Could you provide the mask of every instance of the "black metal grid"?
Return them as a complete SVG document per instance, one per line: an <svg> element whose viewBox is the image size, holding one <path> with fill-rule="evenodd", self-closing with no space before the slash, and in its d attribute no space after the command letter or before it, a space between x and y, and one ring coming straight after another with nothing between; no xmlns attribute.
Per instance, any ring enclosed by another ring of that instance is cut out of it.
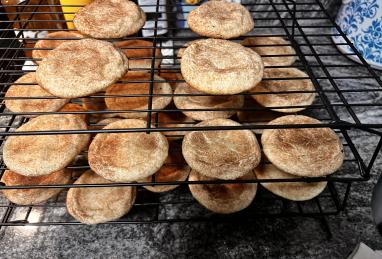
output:
<svg viewBox="0 0 382 259"><path fill-rule="evenodd" d="M317 97L315 103L301 113L320 119L323 124L289 125L245 124L233 127L199 127L197 130L210 130L327 127L334 129L340 136L343 141L346 157L342 169L331 176L311 178L283 180L279 179L269 180L176 182L156 183L154 177L151 183L118 183L103 185L75 185L23 186L0 186L0 189L71 187L135 186L178 184L185 186L189 184L255 182L328 181L328 186L323 194L309 202L290 202L270 194L260 188L259 194L251 208L231 216L204 215L204 216L191 215L171 217L167 215L162 215L160 211L169 206L188 206L193 203L188 194L184 194L184 188L182 193L188 200L181 200L176 196L162 194L158 195L151 194L139 187L138 201L135 205L136 209L125 218L111 223L116 224L170 222L213 219L218 220L230 220L238 217L247 219L262 216L308 216L317 217L322 220L325 227L329 232L324 216L337 214L345 208L352 182L368 180L376 157L382 145L381 122L366 123L358 115L365 109L379 108L382 104L373 102L365 98L368 94L382 92L382 82L378 76L363 59L326 11L319 0L313 0L308 3L301 3L288 0L269 0L264 3L244 4L254 16L255 28L249 35L281 36L287 39L296 51L297 61L289 67L295 67L305 71L314 84ZM130 39L145 39L153 42L152 55L141 59L151 60L152 67L146 70L150 75L150 80L139 82L151 84L148 94L122 96L126 98L148 96L148 108L138 111L147 113L147 127L136 129L69 131L31 132L13 132L28 120L21 116L27 113L14 113L5 109L4 100L7 89L17 78L25 73L22 69L25 61L33 61L32 57L25 57L24 51L34 50L18 40L29 29L27 24L44 22L35 18L36 13L40 13L39 8L48 6L41 4L31 4L27 6L18 6L14 19L2 22L3 26L0 32L3 43L0 47L0 67L1 102L0 107L0 141L2 142L10 135L20 135L129 132L159 132L196 130L191 126L179 128L175 125L162 122L155 115L155 122L151 121L151 113L156 112L176 113L184 110L172 108L161 110L152 109L152 97L162 95L153 93L154 73L160 74L165 70L180 72L178 52L185 42L200 38L188 29L175 27L175 22L182 20L174 16L180 11L173 8L187 5L171 0L167 2L168 26L166 35L157 35L160 12L157 0L154 35L150 37L143 37L139 34L121 39L109 40L114 41ZM0 226L41 225L60 225L81 224L66 217L51 220L29 221L29 215L38 209L54 210L65 206L62 201L63 192L56 200L40 206L21 206L9 203L1 203L0 208L6 208ZM368 162L361 156L351 138L352 132L361 130L381 137ZM344 37L346 44L350 45L354 53L340 54L329 37L334 35ZM172 61L172 65L153 68L156 60L155 53L156 48L173 51L171 55L164 55L160 58ZM137 112L136 110L112 111L100 111L32 113L35 114L65 114L69 113L97 115L109 113ZM152 216L145 219L133 219L141 207L153 208ZM352 76L335 75L331 72L336 68L347 69L356 69L361 72ZM89 168L85 161L79 162L68 167L75 172L82 171ZM348 63L345 57L349 55L357 55L363 64ZM357 79L360 85L356 88L346 88L347 82L352 79ZM260 111L267 108L245 107L234 111ZM358 95L360 101L356 103L348 101L349 95ZM318 30L326 30L333 27L338 31L334 33L317 33ZM22 218L14 218L18 210L26 210ZM116 96L92 95L88 98L108 98ZM6 168L3 161L0 165L0 177ZM320 17L309 17L311 12L320 12ZM19 25L16 37L13 31L14 23ZM307 93L307 91L290 91L278 93ZM370 82L373 87L362 87L365 81ZM338 62L334 63L327 57L338 57ZM169 40L173 41L173 47L163 44ZM276 206L269 210L259 204ZM204 109L198 111L216 110L234 110L233 109ZM242 93L246 98L250 98L251 93ZM49 31L59 31L62 29L43 29ZM168 83L182 82L182 80L175 80ZM192 94L199 96L206 96L209 94ZM29 41L37 41L37 38L30 38ZM321 52L328 47L331 51ZM168 195L171 201L164 201ZM233 41L242 40L242 36ZM302 78L284 78L295 80ZM130 81L121 81L117 83L126 83ZM309 213L304 206L309 206ZM291 107L273 107L277 108L293 108ZM55 20L60 23L66 20ZM187 111L197 111L196 108ZM89 126L95 126L91 121Z"/></svg>

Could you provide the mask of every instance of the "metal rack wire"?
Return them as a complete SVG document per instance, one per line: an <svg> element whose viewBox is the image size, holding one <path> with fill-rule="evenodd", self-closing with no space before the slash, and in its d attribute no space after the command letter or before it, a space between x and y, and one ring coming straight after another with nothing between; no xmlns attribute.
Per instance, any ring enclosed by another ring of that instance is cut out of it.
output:
<svg viewBox="0 0 382 259"><path fill-rule="evenodd" d="M174 194L152 194L140 187L137 201L132 212L124 218L108 224L118 224L179 222L199 220L227 221L241 219L253 219L259 217L275 217L306 216L319 218L330 236L330 231L325 216L337 214L345 209L352 182L368 180L375 160L382 145L382 122L366 122L358 115L366 109L379 108L382 104L367 99L368 94L382 92L382 81L374 70L369 66L329 15L319 0L301 3L288 0L268 0L262 3L244 4L254 16L255 30L248 35L265 36L280 36L289 40L290 44L296 51L297 62L288 67L295 67L305 71L315 86L315 91L302 91L272 92L286 94L315 92L317 96L316 102L301 113L320 119L323 124L286 125L248 124L230 127L198 127L197 130L210 130L327 127L334 129L343 141L346 156L342 170L330 176L310 178L250 180L179 182L154 182L75 185L13 186L0 185L0 189L50 188L58 187L71 188L85 187L92 188L98 187L158 185L182 185ZM153 97L166 95L154 93L154 74L173 72L180 73L178 51L186 42L200 38L188 29L176 27L176 22L186 21L178 17L179 11L177 7L186 5L173 0L167 1L168 33L164 35L158 35L161 10L158 0L157 4L150 6L155 8L153 36L144 37L140 34L110 41L133 39L143 39L154 42L153 47L144 47L152 50L152 55L140 58L151 60L152 67L146 70L150 75L150 80L134 81L141 83L150 83L150 88L148 94L135 94L120 96L125 98L140 97L148 97L148 107L137 112L147 113L147 127L137 129L105 129L62 131L16 132L14 130L29 120L22 115L59 114L70 113L96 115L111 113L128 113L132 110L112 111L105 110L95 111L70 112L14 113L5 108L5 94L8 88L20 76L27 72L21 68L33 69L37 66L33 63L27 65L24 61L37 61L24 53L35 49L29 46L39 38L29 38L23 41L25 31L31 31L27 24L45 22L36 18L36 14L50 12L42 12L38 9L49 5L40 4L31 4L27 0L13 13L14 19L1 21L0 33L3 43L0 47L0 87L0 143L3 143L7 136L16 135L107 133L130 132L160 132L196 130L191 122L187 127L176 127L177 122L171 123L160 121L157 113L173 113L185 111L261 111L267 108L252 107L217 109L191 109L185 110L173 108L158 110L152 108ZM292 202L273 195L261 188L255 202L246 210L231 216L217 216L200 209L185 189L188 184L259 182L315 182L323 180L328 181L328 186L324 192L313 200L305 202ZM74 225L79 224L66 215L59 217L40 217L32 221L32 213L51 215L55 212L65 208L63 191L55 200L42 205L28 206L21 206L0 200L0 213L4 209L0 226L21 226ZM357 147L352 139L352 132L363 131L379 137L374 153L367 159L362 158ZM351 46L353 53L339 54L330 38L333 34L344 38L347 45ZM81 172L89 168L87 162L78 158L75 163L68 167L75 172ZM353 69L358 72L352 76L336 75L335 69ZM346 55L357 55L363 64L347 63ZM159 58L154 55L157 48L170 53ZM356 79L359 84L354 88L346 87L350 79ZM117 97L105 95L95 94L87 97L91 99ZM167 62L157 68L153 66L158 58ZM299 80L302 78L270 78L265 80ZM0 178L7 168L1 159L0 170ZM359 102L349 102L348 97L357 94ZM317 12L321 15L317 17L309 17L310 12ZM169 215L168 208L177 211L177 215ZM241 93L249 100L254 93ZM327 30L333 27L337 28L337 33L331 33ZM181 80L164 80L170 83L184 82ZM43 29L50 32L59 31L63 29ZM21 99L39 99L39 97L25 97ZM208 96L208 94L193 94L193 96ZM362 82L367 82L370 87L364 87ZM155 120L150 119L155 111ZM90 121L89 126L95 126L94 122ZM133 81L121 81L117 83L127 83ZM284 106L272 108L293 108ZM19 28L14 31L15 23ZM54 20L59 23L66 20ZM336 57L336 63L330 58ZM317 33L320 29L325 33ZM241 40L242 37L233 40Z"/></svg>

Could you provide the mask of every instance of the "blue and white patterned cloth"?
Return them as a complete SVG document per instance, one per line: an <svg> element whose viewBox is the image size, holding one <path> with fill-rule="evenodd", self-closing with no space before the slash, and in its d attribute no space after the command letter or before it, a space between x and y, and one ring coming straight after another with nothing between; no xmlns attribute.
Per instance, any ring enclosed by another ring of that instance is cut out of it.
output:
<svg viewBox="0 0 382 259"><path fill-rule="evenodd" d="M339 11L336 21L339 26L366 60L375 67L382 67L382 0L351 0L348 4L344 4ZM339 46L339 48L343 48L342 51L348 53L352 53L351 47ZM339 35L333 38L333 40L338 43L344 42Z"/></svg>

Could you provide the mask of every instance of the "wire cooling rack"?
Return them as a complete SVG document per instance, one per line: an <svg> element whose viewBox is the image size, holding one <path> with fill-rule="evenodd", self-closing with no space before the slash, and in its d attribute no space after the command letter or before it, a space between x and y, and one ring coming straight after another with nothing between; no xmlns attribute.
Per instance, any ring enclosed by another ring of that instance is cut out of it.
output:
<svg viewBox="0 0 382 259"><path fill-rule="evenodd" d="M186 28L180 28L177 24L186 22L180 8L190 6L181 1L169 0L165 6L159 0L153 5L144 5L156 11L153 17L153 28L142 28L152 31L152 36L142 37L143 33L121 39L109 40L145 39L154 43L153 47L144 47L152 50L152 55L140 58L150 60L152 65L149 69L134 69L148 71L151 80L140 81L151 85L147 94L119 96L124 98L141 97L148 97L148 108L137 111L147 113L147 124L145 128L133 129L103 129L80 131L17 132L13 131L29 120L22 115L59 114L67 113L97 115L117 112L108 110L75 112L13 113L5 108L4 102L7 89L19 77L28 71L36 68L33 58L25 54L34 49L33 44L38 38L25 38L25 31L42 31L37 25L46 22L35 17L40 13L63 15L56 12L46 12L45 7L61 7L57 5L47 5L45 1L24 1L8 13L13 19L5 20L6 14L3 8L0 34L2 39L0 65L1 104L0 109L0 140L2 144L8 135L22 135L124 132L161 132L165 134L171 131L288 128L329 127L335 130L343 142L345 150L345 161L341 169L331 176L311 178L248 180L181 182L156 182L154 176L152 182L140 183L125 183L76 185L8 186L0 185L0 189L46 188L61 187L86 187L91 188L108 186L181 185L178 189L165 194L153 194L138 186L138 199L132 211L121 219L106 224L158 223L209 220L218 221L249 220L259 217L282 217L305 216L318 218L330 237L330 230L325 216L338 214L345 209L353 181L368 181L375 160L382 145L381 121L369 121L364 111L380 109L381 104L369 97L382 92L382 83L376 72L369 66L329 15L319 0L304 3L287 0L269 0L258 3L244 4L250 11L256 23L254 30L247 35L268 36L280 36L289 40L290 44L296 51L296 61L293 65L284 67L296 67L306 72L315 87L315 91L302 91L272 92L285 94L314 92L317 96L316 101L300 113L319 119L323 124L283 125L251 124L251 120L241 126L225 127L204 127L192 128L194 122L188 122L189 126L180 128L176 124L187 124L187 122L162 122L158 113L178 113L184 111L243 111L256 112L267 108L253 107L214 109L193 109L183 110L170 107L163 110L152 109L152 98L163 94L153 94L154 78L154 74L162 75L169 72L180 72L179 59L176 53L186 42L201 38ZM312 200L304 202L291 202L274 195L259 186L259 191L252 205L244 211L228 216L212 215L196 203L185 187L189 184L258 182L294 182L298 181L313 182L327 180L329 185L322 194ZM66 190L54 200L42 205L26 206L16 205L0 199L0 226L25 226L76 225L81 223L75 221L66 213L65 206ZM364 159L352 137L361 131L380 137L374 152ZM80 158L67 168L74 170L73 179L81 172L89 168L86 160ZM341 54L334 45L349 45L354 52ZM363 64L351 63L346 59L350 55L356 55ZM342 37L346 43L333 43L330 36ZM167 28L161 28L163 13L166 13ZM87 97L91 99L113 97L95 94ZM1 159L0 177L7 168ZM273 78L273 80L300 80L303 78ZM157 68L153 67L157 59L162 59L162 64ZM156 49L162 50L162 57L155 57ZM67 21L59 18L50 22L62 23ZM58 28L42 30L50 32L63 30ZM181 80L165 80L170 83L184 82ZM252 93L241 93L250 100ZM163 29L167 29L167 33L163 35L157 33ZM138 112L129 110L124 110L117 113ZM208 96L208 94L193 94L193 96ZM94 122L90 121L88 126L95 126ZM240 41L244 37L239 37L233 41ZM21 99L37 99L28 96ZM319 14L312 18L313 11ZM156 112L154 122L151 115ZM284 106L272 108L293 108ZM85 151L80 157L87 156ZM130 81L121 81L117 83L126 83ZM80 102L79 98L71 101ZM355 71L349 76L349 71ZM25 87L31 84L24 83Z"/></svg>

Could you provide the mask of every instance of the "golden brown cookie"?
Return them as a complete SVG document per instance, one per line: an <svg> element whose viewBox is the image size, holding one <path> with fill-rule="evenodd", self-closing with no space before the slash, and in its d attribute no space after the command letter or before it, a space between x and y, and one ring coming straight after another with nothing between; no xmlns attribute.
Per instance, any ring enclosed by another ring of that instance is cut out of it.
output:
<svg viewBox="0 0 382 259"><path fill-rule="evenodd" d="M310 79L298 79L301 78L309 78L308 75L296 68L268 68L264 70L264 75L263 80L255 87L250 90L250 93L255 94L251 96L260 104L265 107L269 107L274 111L288 113L297 112L306 109L306 107L286 108L272 108L270 107L286 106L308 106L312 104L315 98L314 86ZM308 91L308 93L276 93L279 92L287 92L289 91ZM284 79L286 78L297 78L295 79ZM265 93L267 94L260 94Z"/></svg>
<svg viewBox="0 0 382 259"><path fill-rule="evenodd" d="M254 22L252 16L248 10L242 4L222 1L209 1L204 3L190 12L187 19L187 22L192 31L200 35L213 38L220 38L227 39L237 37L251 31L254 27Z"/></svg>
<svg viewBox="0 0 382 259"><path fill-rule="evenodd" d="M195 120L205 120L219 118L228 118L236 113L235 109L241 108L244 104L244 98L242 95L208 96L192 96L198 94L203 94L203 93L191 87L186 83L179 83L175 91L174 102L177 108L181 110L187 116ZM200 109L200 111L183 111L183 109ZM234 109L232 110L212 111L215 109ZM188 96L181 96L186 95Z"/></svg>
<svg viewBox="0 0 382 259"><path fill-rule="evenodd" d="M207 209L216 213L224 214L235 213L248 207L255 198L257 190L257 183L241 183L239 184L189 184L189 188L194 198ZM216 180L216 179L208 177L194 170L192 170L189 177L189 181L205 181ZM253 172L250 172L239 178L239 180L251 180L256 178Z"/></svg>
<svg viewBox="0 0 382 259"><path fill-rule="evenodd" d="M147 73L151 66L152 62L153 50L154 46L152 42L147 41L143 40L129 40L125 41L119 41L114 43L115 46L121 49L122 52L126 55L129 60L129 69L128 73ZM155 55L156 59L155 61L154 68L158 68L161 62L161 57L162 57L161 53L160 48L155 48Z"/></svg>
<svg viewBox="0 0 382 259"><path fill-rule="evenodd" d="M47 57L50 50L47 49L54 49L63 43L69 41L73 40L74 39L67 40L67 38L83 38L83 35L80 34L75 32L69 31L56 31L58 32L53 32L48 34L45 38L37 41L32 52L33 61L39 65L40 61L35 59L42 59Z"/></svg>
<svg viewBox="0 0 382 259"><path fill-rule="evenodd" d="M144 118L147 116L147 112L141 112L138 110L147 110L149 98L148 96L123 96L126 95L141 95L145 94L148 95L150 90L150 73L140 74L134 74L132 75L128 73L122 80L127 82L123 83L115 84L106 89L106 93L105 102L108 110L125 110L132 111L137 110L137 112L129 112L121 113L115 112L118 116L126 118ZM152 104L152 109L163 109L172 101L172 88L167 82L154 82ZM164 79L154 74L154 81L164 81ZM155 96L155 94L166 94L170 96ZM121 95L121 97L106 97L109 96L118 96Z"/></svg>
<svg viewBox="0 0 382 259"><path fill-rule="evenodd" d="M16 80L14 85L10 86L5 95L6 98L16 97L21 98L35 97L37 98L41 97L41 99L6 99L5 102L6 107L13 112L19 113L40 112L54 112L58 110L66 104L70 99L64 99L56 98L38 85L37 84L35 76L35 73L31 72L24 75L17 80ZM35 117L38 115L22 115L25 117ZM18 85L20 84L32 84L30 85ZM49 97L54 97L50 100Z"/></svg>
<svg viewBox="0 0 382 259"><path fill-rule="evenodd" d="M78 31L79 31L83 34L88 35L94 38L120 38L134 34L138 32L142 28L146 21L146 15L143 10L132 1L126 0L95 0L79 10L76 14L73 20L74 25Z"/></svg>
<svg viewBox="0 0 382 259"><path fill-rule="evenodd" d="M97 224L115 220L120 218L129 212L135 202L136 194L136 187L125 186L127 187L107 187L85 188L72 188L68 190L66 205L67 203L67 209L70 214L79 221L86 224ZM94 173L90 169L83 174L79 178L74 184L110 184L111 182Z"/></svg>
<svg viewBox="0 0 382 259"><path fill-rule="evenodd" d="M187 47L183 54L181 61L181 69L182 75L188 84L199 91L212 94L221 95L237 94L255 87L261 80L263 76L263 64L261 58L256 52L237 43L218 39L205 39L193 43Z"/></svg>
<svg viewBox="0 0 382 259"><path fill-rule="evenodd" d="M191 168L206 176L221 179L235 179L243 176L258 165L260 161L261 155L260 147L254 134L249 130L219 130L199 131L190 131L184 136L182 148L183 156ZM240 126L241 124L228 119L214 119L204 121L195 125L195 127L218 126Z"/></svg>
<svg viewBox="0 0 382 259"><path fill-rule="evenodd" d="M62 169L71 163L73 159L77 156L89 141L89 134L59 134L57 135L39 135L9 136L5 142L3 150L3 158L5 163L9 169L25 176L37 176L46 175ZM87 130L86 124L80 117L73 115L42 115L31 120L17 129L16 132L29 131L53 131L76 130Z"/></svg>
<svg viewBox="0 0 382 259"><path fill-rule="evenodd" d="M184 181L187 179L191 169L186 163L182 155L181 145L179 142L171 141L169 143L169 154L162 167L154 174L155 178L155 182L169 182ZM178 185L159 185L151 186L147 185L142 187L146 189L153 192L164 192L172 190L178 187ZM152 175L143 179L141 179L137 182L152 182Z"/></svg>
<svg viewBox="0 0 382 259"><path fill-rule="evenodd" d="M24 176L8 170L5 171L1 181L5 183L6 186L15 186L46 185L66 184L70 183L71 177L71 171L65 169L54 172L48 175L31 177L32 176ZM38 189L15 189L3 190L3 193L7 199L16 204L21 205L31 205L40 204L45 202L51 198L55 196L63 190L63 188L42 188Z"/></svg>
<svg viewBox="0 0 382 259"><path fill-rule="evenodd" d="M265 66L290 66L295 62L296 58L296 54L295 50L291 47L289 42L280 37L249 37L244 39L241 43L244 46L251 48L261 56ZM267 55L279 55L274 57L267 57Z"/></svg>
<svg viewBox="0 0 382 259"><path fill-rule="evenodd" d="M268 182L269 183L263 182L265 183L260 183L262 186L274 194L289 200L298 201L303 201L312 199L317 196L326 188L327 182ZM283 171L271 164L261 164L254 169L257 179L288 179L299 178Z"/></svg>
<svg viewBox="0 0 382 259"><path fill-rule="evenodd" d="M116 182L135 181L144 178L153 174L160 169L168 155L168 143L166 138L160 132L152 132L148 134L145 132L130 132L126 133L115 133L97 134L90 146L88 156L89 164L92 170L106 179ZM125 119L108 124L104 129L118 129L141 128L146 128L146 121L135 119Z"/></svg>
<svg viewBox="0 0 382 259"><path fill-rule="evenodd" d="M120 52L109 42L92 39L81 39L83 40L70 41L62 44L55 49L49 52L48 57L43 60L38 67L36 73L36 77L38 84L53 95L65 98L73 98L85 96L93 94L103 90L120 79L126 72L128 68L128 62L126 56Z"/></svg>
<svg viewBox="0 0 382 259"><path fill-rule="evenodd" d="M325 176L333 173L342 166L344 156L343 145L339 138L333 130L329 128L292 128L288 129L265 129L262 135L261 140L263 151L272 164L284 171L290 174L305 177L314 177ZM320 124L320 121L303 115L288 115L275 119L268 124L272 125L301 124Z"/></svg>

